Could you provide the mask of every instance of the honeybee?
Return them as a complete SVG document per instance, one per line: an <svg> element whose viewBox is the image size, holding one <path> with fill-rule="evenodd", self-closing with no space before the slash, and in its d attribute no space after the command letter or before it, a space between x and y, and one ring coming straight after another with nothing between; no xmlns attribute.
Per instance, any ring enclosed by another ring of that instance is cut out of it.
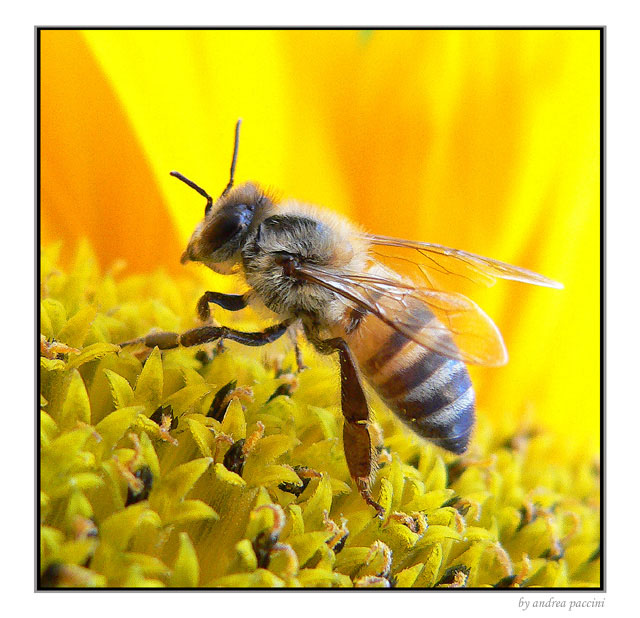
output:
<svg viewBox="0 0 640 618"><path fill-rule="evenodd" d="M365 379L387 405L414 433L458 455L466 450L474 423L475 396L466 364L500 366L508 360L502 336L493 322L476 304L463 295L438 289L432 284L433 273L441 272L489 284L498 277L558 289L562 285L534 272L488 258L434 244L368 234L335 213L293 200L278 203L252 181L234 187L240 125L237 121L229 182L217 200L177 171L170 173L206 198L205 216L195 229L180 262L198 261L220 274L241 273L249 290L239 295L206 291L198 302L197 313L204 322L209 321L211 302L229 311L238 311L250 305L268 310L279 322L260 332L242 332L222 326L204 325L182 333L156 332L130 342L163 349L197 345L225 339L253 347L271 343L290 329L302 328L308 341L322 354L338 354L341 377L344 449L348 468L363 499L382 516L384 511L370 494L376 459L369 431L369 409L361 381ZM414 267L413 275L398 275L394 259Z"/></svg>

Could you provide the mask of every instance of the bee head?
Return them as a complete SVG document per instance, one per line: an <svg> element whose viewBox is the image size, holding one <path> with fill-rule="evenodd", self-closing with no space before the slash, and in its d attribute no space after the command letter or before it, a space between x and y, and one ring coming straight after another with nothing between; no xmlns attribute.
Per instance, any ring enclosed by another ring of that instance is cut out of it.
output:
<svg viewBox="0 0 640 618"><path fill-rule="evenodd" d="M195 229L180 262L195 261L201 262L220 274L231 273L239 258L239 253L245 242L254 222L262 219L261 213L272 204L256 184L249 182L227 191L215 202L208 200L204 218Z"/></svg>
<svg viewBox="0 0 640 618"><path fill-rule="evenodd" d="M215 202L209 194L196 184L174 170L171 174L195 190L207 200L204 218L197 226L181 258L181 262L194 261L202 262L213 270L222 274L233 272L238 260L238 255L256 218L256 213L272 203L254 183L246 183L234 188L234 176L238 151L240 119L235 126L234 148L230 172L230 180L221 195Z"/></svg>

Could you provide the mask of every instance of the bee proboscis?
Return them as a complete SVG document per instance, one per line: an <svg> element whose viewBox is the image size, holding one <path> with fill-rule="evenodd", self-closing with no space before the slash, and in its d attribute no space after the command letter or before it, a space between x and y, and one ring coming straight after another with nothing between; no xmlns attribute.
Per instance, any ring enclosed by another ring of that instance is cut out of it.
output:
<svg viewBox="0 0 640 618"><path fill-rule="evenodd" d="M121 345L139 343L162 349L198 345L224 339L251 346L267 345L291 329L302 329L309 342L322 354L338 353L341 377L344 449L349 470L362 497L382 515L384 509L372 499L371 486L376 460L369 429L369 408L362 384L363 377L387 405L415 433L456 454L466 451L474 423L475 394L465 364L496 366L506 363L507 355L501 334L491 319L468 297L433 287L433 274L456 276L487 284L499 278L555 288L562 285L534 272L485 257L439 245L368 234L335 213L293 200L278 203L254 182L233 186L241 121L237 122L229 183L217 200L179 172L170 172L206 198L205 216L195 229L180 261L201 262L219 274L241 274L248 290L240 295L205 291L196 308L204 323L210 320L210 302L236 312L250 305L267 311L278 323L259 332L243 332L222 326L204 325L182 333L156 332ZM393 265L398 260L415 268L412 276L400 275Z"/></svg>

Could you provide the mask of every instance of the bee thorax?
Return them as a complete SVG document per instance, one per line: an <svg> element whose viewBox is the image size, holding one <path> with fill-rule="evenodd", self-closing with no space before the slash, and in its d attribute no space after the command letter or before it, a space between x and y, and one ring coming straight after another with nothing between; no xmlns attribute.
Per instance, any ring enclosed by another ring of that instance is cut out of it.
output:
<svg viewBox="0 0 640 618"><path fill-rule="evenodd" d="M262 222L242 250L243 267L248 284L267 307L276 313L300 317L311 315L315 321L324 324L335 323L341 319L347 307L344 301L332 291L321 285L303 279L298 275L301 265L310 265L339 273L353 258L354 252L348 239L343 237L331 226L322 221L296 213L285 213L269 217Z"/></svg>

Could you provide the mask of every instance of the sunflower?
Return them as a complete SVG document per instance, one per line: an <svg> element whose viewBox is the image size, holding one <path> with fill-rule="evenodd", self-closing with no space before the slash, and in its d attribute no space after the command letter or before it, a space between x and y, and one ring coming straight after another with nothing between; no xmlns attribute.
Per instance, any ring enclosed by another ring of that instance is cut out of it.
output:
<svg viewBox="0 0 640 618"><path fill-rule="evenodd" d="M600 30L262 31L45 30L40 32L41 335L40 586L216 586L220 587L327 586L599 586L600 218ZM373 492L386 511L385 520L375 519L351 484L341 448L341 423L335 367L304 349L308 369L296 374L291 350L277 346L267 355L229 344L229 350L183 349L142 357L113 344L158 328L177 331L195 326L195 302L204 289L230 290L231 282L178 261L204 203L167 174L176 168L215 194L227 184L234 123L240 116L244 123L236 178L256 180L280 195L325 205L376 233L441 243L520 265L564 282L563 292L503 282L489 290L464 288L498 323L510 352L511 362L502 369L472 368L478 401L478 425L470 452L459 459L406 434L380 403L373 401L381 465Z"/></svg>

